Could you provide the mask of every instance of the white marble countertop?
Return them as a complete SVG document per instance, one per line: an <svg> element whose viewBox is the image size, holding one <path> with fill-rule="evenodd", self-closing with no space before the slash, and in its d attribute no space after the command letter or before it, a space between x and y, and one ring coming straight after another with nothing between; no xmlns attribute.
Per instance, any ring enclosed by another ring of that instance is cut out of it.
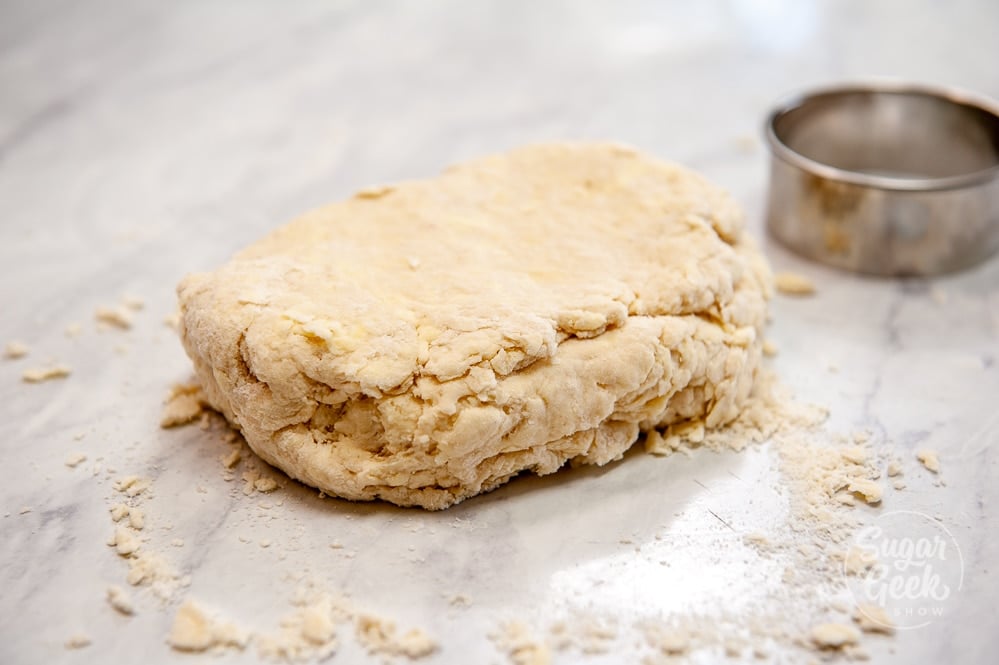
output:
<svg viewBox="0 0 999 665"><path fill-rule="evenodd" d="M173 286L186 271L211 268L276 224L367 184L432 175L449 163L535 140L614 139L696 168L737 195L761 240L767 157L758 136L765 110L782 94L821 83L881 74L954 85L999 98L999 2L887 1L571 2L292 2L0 1L0 343L20 338L32 347L26 359L0 361L0 590L0 663L202 662L203 657L175 653L164 643L177 601L188 593L244 624L269 625L288 612L289 575L305 573L376 612L428 630L442 645L430 662L504 662L486 636L504 618L523 617L529 624L582 609L613 614L624 622L721 607L737 611L776 583L770 568L730 541L765 524L773 509L774 462L765 446L726 456L705 452L661 460L636 453L607 468L519 481L439 514L325 500L282 477L277 493L247 497L222 479L218 459L227 450L216 431L158 429L160 405L168 386L189 376L188 362L163 318L174 310ZM999 643L991 618L999 590L996 445L999 438L999 260L937 280L888 281L855 277L806 263L763 239L774 266L810 275L819 291L812 299L776 299L770 335L781 351L773 366L800 397L829 406L831 431L864 430L906 462L906 490L887 493L881 509L931 514L954 535L963 556L964 581L944 617L865 646L877 663L994 662ZM126 566L106 545L113 480L129 472L154 479L144 534L191 582L165 606L147 587L128 588L137 611L127 618L107 607L105 589L124 582ZM128 293L146 300L131 330L97 332L93 311ZM612 650L604 654L556 653L555 662L636 662L648 648L623 628ZM70 378L34 385L21 382L22 370L51 360L72 365ZM935 478L913 460L921 446L939 451L943 471ZM335 662L365 661L345 628ZM776 645L765 659L801 663L804 654ZM82 631L93 643L82 649L64 649L66 638ZM225 655L222 663L257 659L249 650ZM694 652L690 660L711 663L720 655ZM88 459L74 468L64 462L78 452ZM83 327L75 338L63 333L75 321ZM468 596L468 607L449 602L456 593Z"/></svg>

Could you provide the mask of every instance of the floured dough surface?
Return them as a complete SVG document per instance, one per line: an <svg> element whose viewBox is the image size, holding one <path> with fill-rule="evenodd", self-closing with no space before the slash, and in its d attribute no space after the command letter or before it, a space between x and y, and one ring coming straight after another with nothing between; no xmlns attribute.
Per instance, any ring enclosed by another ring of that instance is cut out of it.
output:
<svg viewBox="0 0 999 665"><path fill-rule="evenodd" d="M349 200L318 209L272 232L214 272L187 276L180 285L181 336L209 402L239 428L254 451L295 478L337 496L440 509L497 486L524 470L548 475L566 463L603 464L619 458L645 431L686 420L702 420L711 428L733 420L751 390L759 356L771 276L765 261L743 231L741 211L726 194L694 173L613 144L571 144L528 147L453 167L437 178L360 192Z"/></svg>

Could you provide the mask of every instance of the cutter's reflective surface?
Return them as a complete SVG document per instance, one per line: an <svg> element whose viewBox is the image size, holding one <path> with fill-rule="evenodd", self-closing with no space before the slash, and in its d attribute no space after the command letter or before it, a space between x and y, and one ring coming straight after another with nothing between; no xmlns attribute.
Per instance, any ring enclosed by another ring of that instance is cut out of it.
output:
<svg viewBox="0 0 999 665"><path fill-rule="evenodd" d="M979 262L999 248L999 117L991 103L962 93L910 85L883 83L875 85L836 88L817 92L784 103L768 118L767 135L773 153L768 209L768 229L786 245L811 259L851 270L880 275L922 275L953 271Z"/></svg>

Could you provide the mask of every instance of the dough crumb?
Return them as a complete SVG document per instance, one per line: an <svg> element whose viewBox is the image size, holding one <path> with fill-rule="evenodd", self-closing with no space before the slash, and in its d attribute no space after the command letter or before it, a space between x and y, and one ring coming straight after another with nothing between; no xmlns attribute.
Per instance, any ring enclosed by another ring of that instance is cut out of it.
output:
<svg viewBox="0 0 999 665"><path fill-rule="evenodd" d="M87 459L87 456L83 453L78 452L70 454L64 461L64 464L70 468L74 468Z"/></svg>
<svg viewBox="0 0 999 665"><path fill-rule="evenodd" d="M144 552L140 551L128 558L129 570L126 576L126 581L133 586L149 586L154 594L163 600L170 600L180 586L185 586L184 581L167 561L154 552Z"/></svg>
<svg viewBox="0 0 999 665"><path fill-rule="evenodd" d="M436 642L420 629L413 629L401 635L397 635L394 621L368 614L362 614L356 618L356 633L358 641L371 655L383 655L387 656L400 655L413 659L419 658L430 655L438 648Z"/></svg>
<svg viewBox="0 0 999 665"><path fill-rule="evenodd" d="M692 637L689 629L673 625L651 624L644 627L646 639L649 645L661 653L668 656L680 656L687 653L692 648Z"/></svg>
<svg viewBox="0 0 999 665"><path fill-rule="evenodd" d="M600 654L610 652L613 642L617 637L617 630L614 625L601 621L595 617L585 617L578 617L574 623L579 626L579 649L586 654ZM564 638L556 643L556 648L565 649L573 642L568 633L568 626L564 623L554 625L550 631L554 637L559 634Z"/></svg>
<svg viewBox="0 0 999 665"><path fill-rule="evenodd" d="M76 322L74 322L69 324L66 328L64 332L67 337L73 338L79 335L82 330L82 325Z"/></svg>
<svg viewBox="0 0 999 665"><path fill-rule="evenodd" d="M25 344L19 341L15 340L6 344L4 351L4 357L7 359L19 359L29 354L30 348Z"/></svg>
<svg viewBox="0 0 999 665"><path fill-rule="evenodd" d="M448 603L452 606L457 607L467 607L471 605L471 598L465 594L460 593L447 596Z"/></svg>
<svg viewBox="0 0 999 665"><path fill-rule="evenodd" d="M118 554L124 557L129 557L138 551L141 546L141 541L132 533L124 527L118 527L108 541L108 545L115 548Z"/></svg>
<svg viewBox="0 0 999 665"><path fill-rule="evenodd" d="M918 460L925 468L933 473L939 473L940 469L940 464L938 455L936 451L929 449L923 449L917 452L916 456Z"/></svg>
<svg viewBox="0 0 999 665"><path fill-rule="evenodd" d="M226 456L222 460L223 466L227 469L232 469L240 462L241 458L241 453L239 449L234 449Z"/></svg>
<svg viewBox="0 0 999 665"><path fill-rule="evenodd" d="M849 462L856 464L863 464L867 461L868 455L867 450L861 446L853 446L842 449L841 453L842 457Z"/></svg>
<svg viewBox="0 0 999 665"><path fill-rule="evenodd" d="M133 322L132 313L129 309L123 306L111 307L101 306L97 308L94 313L94 317L98 324L99 329L112 328L116 328L120 330L126 330L131 328Z"/></svg>
<svg viewBox="0 0 999 665"><path fill-rule="evenodd" d="M808 278L800 274L791 272L779 272L774 275L774 283L777 290L781 293L788 295L797 295L802 296L815 294L816 289L814 283Z"/></svg>
<svg viewBox="0 0 999 665"><path fill-rule="evenodd" d="M263 493L268 493L277 489L279 484L272 478L268 478L260 478L254 481L253 486L256 491Z"/></svg>
<svg viewBox="0 0 999 665"><path fill-rule="evenodd" d="M192 422L202 415L207 404L205 397L199 385L194 383L174 385L164 403L164 407L161 416L160 424L161 428L170 428L188 424Z"/></svg>
<svg viewBox="0 0 999 665"><path fill-rule="evenodd" d="M134 614L134 607L128 595L120 586L114 585L107 588L107 600L111 607L123 615L130 615Z"/></svg>
<svg viewBox="0 0 999 665"><path fill-rule="evenodd" d="M151 480L135 475L129 476L124 476L116 480L113 485L114 490L125 494L129 497L134 497L139 495L146 491L151 485Z"/></svg>
<svg viewBox="0 0 999 665"><path fill-rule="evenodd" d="M123 307L113 308L103 306L96 308L94 316L101 327L112 327L124 330L131 328L132 324L132 316L130 312Z"/></svg>
<svg viewBox="0 0 999 665"><path fill-rule="evenodd" d="M47 367L35 368L25 370L22 375L23 381L29 383L38 383L54 379L59 379L68 377L72 370L68 365L58 364Z"/></svg>
<svg viewBox="0 0 999 665"><path fill-rule="evenodd" d="M84 648L92 644L92 640L88 635L81 633L77 633L72 635L65 641L64 646L67 649L71 650Z"/></svg>
<svg viewBox="0 0 999 665"><path fill-rule="evenodd" d="M341 614L341 610L328 595L321 595L308 602L303 603L300 609L280 621L280 628L273 633L256 635L255 640L261 657L271 660L291 661L296 662L311 660L321 661L331 656L336 649L335 632L335 625Z"/></svg>
<svg viewBox="0 0 999 665"><path fill-rule="evenodd" d="M841 649L848 646L856 645L860 639L860 632L851 625L839 623L823 623L813 627L810 633L810 640L817 647L821 649Z"/></svg>
<svg viewBox="0 0 999 665"><path fill-rule="evenodd" d="M128 514L129 524L130 527L137 530L142 530L144 527L144 520L145 516L143 511L136 507L131 507Z"/></svg>
<svg viewBox="0 0 999 665"><path fill-rule="evenodd" d="M129 508L126 504L119 503L112 506L110 510L112 521L118 522L128 516Z"/></svg>
<svg viewBox="0 0 999 665"><path fill-rule="evenodd" d="M851 481L848 487L849 491L863 498L866 503L871 504L879 503L882 499L883 495L883 488L878 482L868 479L856 479Z"/></svg>
<svg viewBox="0 0 999 665"><path fill-rule="evenodd" d="M127 294L122 297L121 302L124 307L130 310L136 311L141 310L145 307L145 301L140 297Z"/></svg>
<svg viewBox="0 0 999 665"><path fill-rule="evenodd" d="M901 464L897 460L893 460L889 462L887 467L886 472L889 477L896 477L902 475L903 471Z"/></svg>
<svg viewBox="0 0 999 665"><path fill-rule="evenodd" d="M201 652L214 647L234 647L242 649L248 640L247 635L233 624L210 617L203 608L193 601L187 600L177 611L168 639L169 645L176 650L183 651Z"/></svg>
<svg viewBox="0 0 999 665"><path fill-rule="evenodd" d="M863 632L874 633L890 634L894 633L895 627L885 608L879 605L865 604L856 606L853 618Z"/></svg>
<svg viewBox="0 0 999 665"><path fill-rule="evenodd" d="M778 347L770 340L764 340L762 346L762 351L765 356L770 357L774 357L778 355Z"/></svg>
<svg viewBox="0 0 999 665"><path fill-rule="evenodd" d="M874 566L877 562L877 556L875 551L864 547L854 546L843 555L844 571L849 575L859 576L864 574Z"/></svg>
<svg viewBox="0 0 999 665"><path fill-rule="evenodd" d="M552 659L551 652L547 645L537 641L533 638L527 625L520 621L511 621L501 625L499 630L489 636L497 648L507 656L511 665L550 665Z"/></svg>

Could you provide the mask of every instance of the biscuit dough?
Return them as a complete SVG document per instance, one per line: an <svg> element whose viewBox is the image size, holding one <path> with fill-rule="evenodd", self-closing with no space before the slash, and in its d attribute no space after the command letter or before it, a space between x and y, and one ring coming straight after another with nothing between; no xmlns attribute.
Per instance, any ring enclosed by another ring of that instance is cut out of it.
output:
<svg viewBox="0 0 999 665"><path fill-rule="evenodd" d="M687 420L702 420L709 429L731 421L749 395L761 354L761 331L771 290L770 269L744 230L742 212L728 195L692 172L610 143L531 146L453 167L437 178L362 191L349 200L318 209L272 232L214 272L189 275L180 283L181 337L210 405L224 414L259 456L296 478L331 494L355 500L383 499L400 505L439 509L496 487L524 470L548 475L567 463L601 465L617 459L646 431Z"/></svg>

